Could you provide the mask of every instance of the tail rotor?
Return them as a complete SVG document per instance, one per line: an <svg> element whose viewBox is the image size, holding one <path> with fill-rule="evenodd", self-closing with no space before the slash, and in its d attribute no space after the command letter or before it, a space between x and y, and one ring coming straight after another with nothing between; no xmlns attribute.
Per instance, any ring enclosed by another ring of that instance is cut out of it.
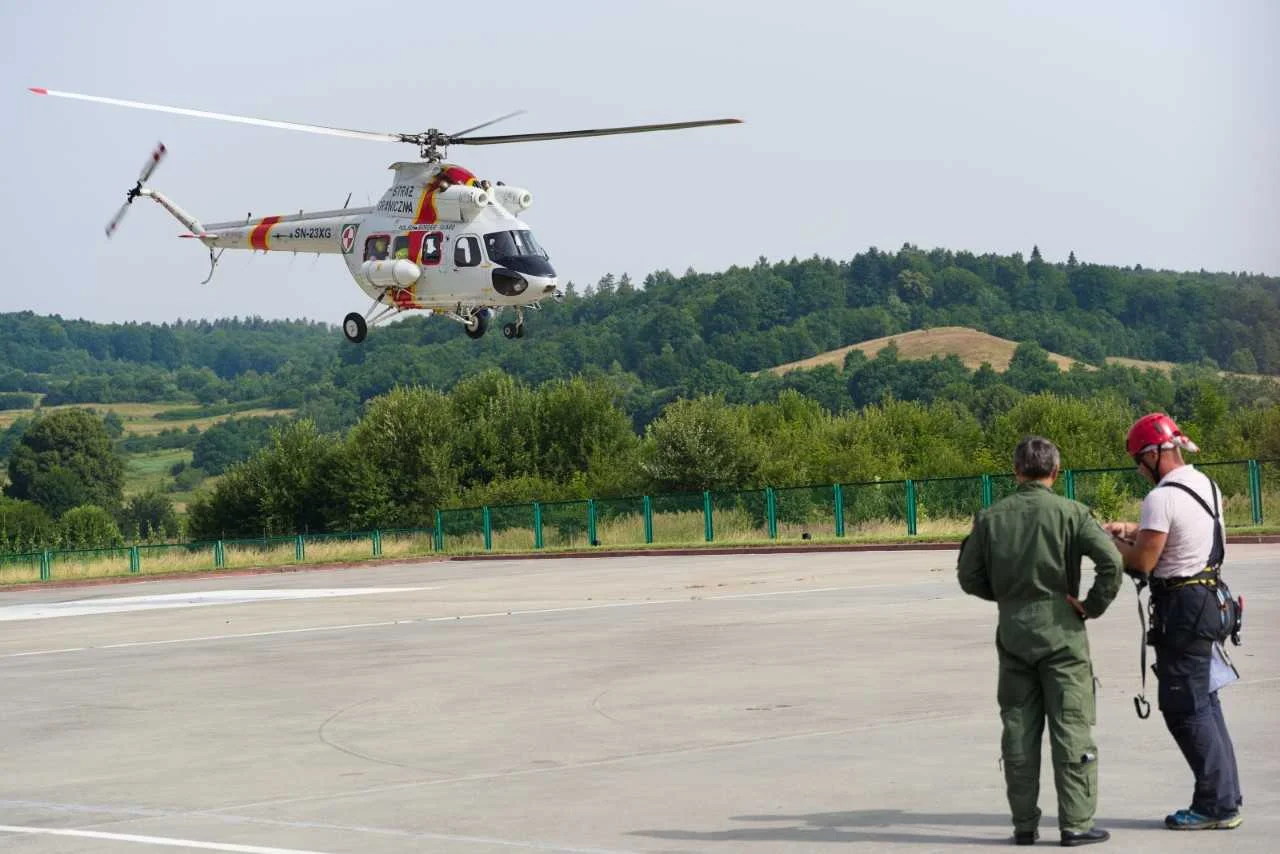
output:
<svg viewBox="0 0 1280 854"><path fill-rule="evenodd" d="M166 152L163 142L158 144L142 167L137 183L127 193L125 202L109 222L105 229L106 236L110 238L118 227L132 202L142 193L144 182L146 182L159 164Z"/></svg>

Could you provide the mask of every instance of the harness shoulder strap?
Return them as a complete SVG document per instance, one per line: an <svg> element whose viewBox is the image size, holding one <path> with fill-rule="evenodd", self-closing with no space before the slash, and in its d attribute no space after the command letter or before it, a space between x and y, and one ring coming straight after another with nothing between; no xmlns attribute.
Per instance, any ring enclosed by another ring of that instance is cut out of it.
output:
<svg viewBox="0 0 1280 854"><path fill-rule="evenodd" d="M1161 483L1155 488L1170 487L1176 488L1192 497L1214 521L1214 541L1208 561L1208 566L1217 569L1221 567L1225 557L1225 545L1219 507L1218 494L1219 490L1215 482L1206 476L1209 482L1213 505L1212 510L1206 501L1194 490L1185 484L1178 482Z"/></svg>

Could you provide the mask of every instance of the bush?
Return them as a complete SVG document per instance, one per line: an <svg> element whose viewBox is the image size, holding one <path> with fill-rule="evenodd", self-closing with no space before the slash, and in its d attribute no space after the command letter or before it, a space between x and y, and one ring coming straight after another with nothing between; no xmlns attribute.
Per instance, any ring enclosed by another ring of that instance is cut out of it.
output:
<svg viewBox="0 0 1280 854"><path fill-rule="evenodd" d="M124 543L118 525L108 511L95 505L83 505L67 511L59 520L58 525L59 538L65 548L73 549L118 547Z"/></svg>
<svg viewBox="0 0 1280 854"><path fill-rule="evenodd" d="M9 553L32 551L54 545L57 530L52 520L43 508L31 502L12 499L0 496L0 550Z"/></svg>

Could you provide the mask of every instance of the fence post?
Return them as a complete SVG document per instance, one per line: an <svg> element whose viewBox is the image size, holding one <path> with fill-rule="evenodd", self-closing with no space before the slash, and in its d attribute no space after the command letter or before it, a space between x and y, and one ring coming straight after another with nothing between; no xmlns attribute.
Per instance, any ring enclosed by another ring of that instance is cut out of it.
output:
<svg viewBox="0 0 1280 854"><path fill-rule="evenodd" d="M643 520L645 544L653 544L653 515L652 500L650 496L645 495L642 502L643 510Z"/></svg>
<svg viewBox="0 0 1280 854"><path fill-rule="evenodd" d="M140 572L140 554L137 545L132 545L129 550L129 572L135 574Z"/></svg>
<svg viewBox="0 0 1280 854"><path fill-rule="evenodd" d="M1251 501L1252 521L1255 526L1263 525L1263 511L1261 481L1261 464L1257 459L1249 460L1249 484Z"/></svg>
<svg viewBox="0 0 1280 854"><path fill-rule="evenodd" d="M41 581L47 581L51 579L52 569L52 559L50 551L46 549L40 553L40 563L39 572Z"/></svg>
<svg viewBox="0 0 1280 854"><path fill-rule="evenodd" d="M714 533L712 509L712 498L710 490L703 492L704 504L704 533L706 542L713 542L714 538Z"/></svg>
<svg viewBox="0 0 1280 854"><path fill-rule="evenodd" d="M534 549L542 549L544 546L541 505L538 501L532 503L533 510L534 540Z"/></svg>
<svg viewBox="0 0 1280 854"><path fill-rule="evenodd" d="M595 503L594 499L589 498L587 501L587 532L589 545L594 546L599 545L597 534L597 516Z"/></svg>
<svg viewBox="0 0 1280 854"><path fill-rule="evenodd" d="M434 516L433 547L438 552L443 552L445 547L444 540L443 520L442 511L436 510Z"/></svg>
<svg viewBox="0 0 1280 854"><path fill-rule="evenodd" d="M776 494L772 487L766 487L766 501L767 523L768 535L770 539L777 539L778 534L777 517L777 509Z"/></svg>
<svg viewBox="0 0 1280 854"><path fill-rule="evenodd" d="M295 536L295 562L303 562L305 559L305 536L300 533Z"/></svg>
<svg viewBox="0 0 1280 854"><path fill-rule="evenodd" d="M906 483L906 492L907 532L908 536L917 536L917 509L916 488L913 480L907 478Z"/></svg>
<svg viewBox="0 0 1280 854"><path fill-rule="evenodd" d="M1075 479L1073 470L1068 469L1065 473L1065 496L1069 499L1076 500L1076 490Z"/></svg>
<svg viewBox="0 0 1280 854"><path fill-rule="evenodd" d="M492 533L491 514L490 507L486 505L482 509L482 518L484 547L486 551L492 550Z"/></svg>
<svg viewBox="0 0 1280 854"><path fill-rule="evenodd" d="M843 491L841 483L833 483L835 523L835 536L840 537L845 537L844 510Z"/></svg>
<svg viewBox="0 0 1280 854"><path fill-rule="evenodd" d="M372 539L372 557L380 557L382 554L382 547L381 534L380 530L376 529L372 532L371 541Z"/></svg>
<svg viewBox="0 0 1280 854"><path fill-rule="evenodd" d="M222 539L215 542L214 549L214 568L217 569L224 568L225 564L225 556L223 543Z"/></svg>
<svg viewBox="0 0 1280 854"><path fill-rule="evenodd" d="M993 486L990 474L981 474L981 502L983 508L990 507L993 502Z"/></svg>

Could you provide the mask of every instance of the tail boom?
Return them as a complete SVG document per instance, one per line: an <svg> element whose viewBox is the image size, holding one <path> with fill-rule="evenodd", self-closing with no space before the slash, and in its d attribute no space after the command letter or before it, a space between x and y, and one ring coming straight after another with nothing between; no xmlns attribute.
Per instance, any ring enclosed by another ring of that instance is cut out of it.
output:
<svg viewBox="0 0 1280 854"><path fill-rule="evenodd" d="M339 254L344 252L343 237L344 231L351 227L350 239L354 241L354 228L364 214L371 212L373 208L349 208L335 211L305 212L294 215L265 217L235 222L214 223L205 227L205 233L195 235L222 248L261 251L276 251Z"/></svg>

